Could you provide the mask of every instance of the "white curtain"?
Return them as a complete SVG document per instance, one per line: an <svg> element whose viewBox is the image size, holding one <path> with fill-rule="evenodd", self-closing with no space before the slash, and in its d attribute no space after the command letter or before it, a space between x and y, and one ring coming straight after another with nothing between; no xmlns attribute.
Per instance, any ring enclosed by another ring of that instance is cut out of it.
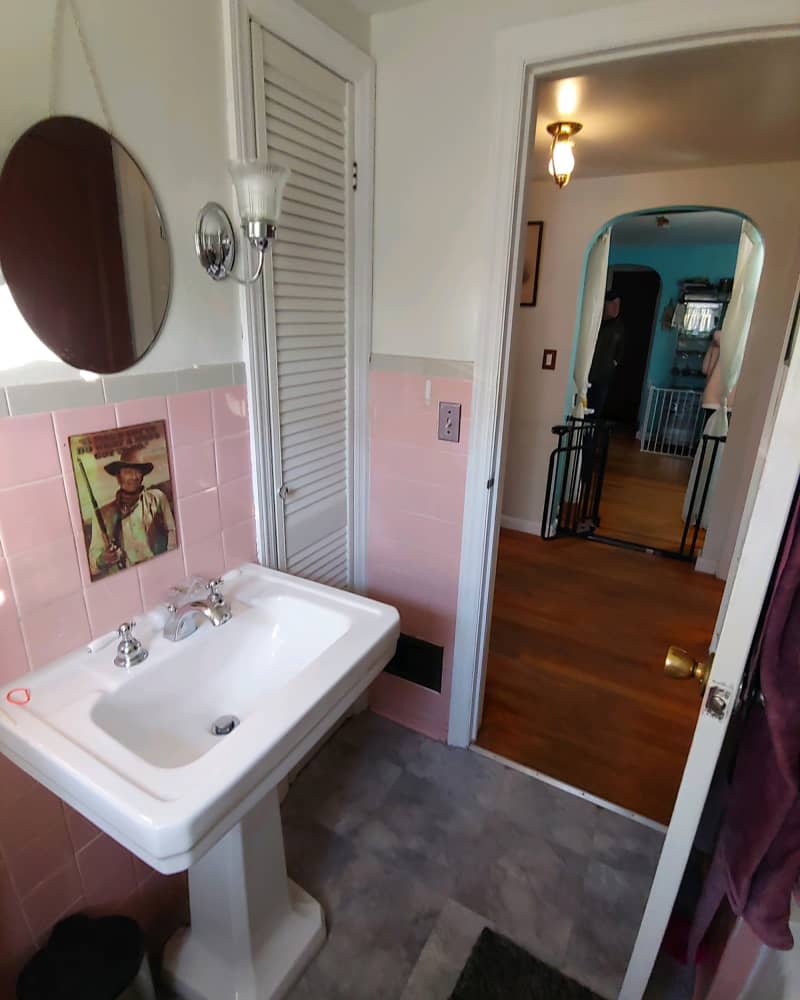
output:
<svg viewBox="0 0 800 1000"><path fill-rule="evenodd" d="M582 418L585 414L588 402L589 375L600 325L602 321L606 286L610 238L610 230L606 230L598 238L589 252L587 263L573 377L574 381L574 404L571 411L573 417Z"/></svg>
<svg viewBox="0 0 800 1000"><path fill-rule="evenodd" d="M725 436L728 431L728 411L727 400L738 382L761 274L764 253L762 241L754 227L746 219L742 225L732 291L720 335L721 404L712 410L704 428L706 435ZM701 469L702 443L696 453L683 505L683 518L696 522L706 477L713 453L712 442L708 442ZM702 527L706 528L711 497L715 488L717 474L721 464L724 445L719 445L702 518ZM689 509L693 488L699 476L700 482L691 516Z"/></svg>

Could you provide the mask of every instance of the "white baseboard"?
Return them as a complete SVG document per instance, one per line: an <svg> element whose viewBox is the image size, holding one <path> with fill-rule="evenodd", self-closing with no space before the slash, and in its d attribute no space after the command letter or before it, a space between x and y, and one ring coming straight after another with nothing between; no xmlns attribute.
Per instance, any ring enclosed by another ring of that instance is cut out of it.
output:
<svg viewBox="0 0 800 1000"><path fill-rule="evenodd" d="M541 535L541 521L534 521L513 517L506 515L501 515L500 522L502 527L536 535Z"/></svg>
<svg viewBox="0 0 800 1000"><path fill-rule="evenodd" d="M718 560L710 557L703 557L702 555L695 561L695 571L701 573L712 575L716 574L718 566Z"/></svg>

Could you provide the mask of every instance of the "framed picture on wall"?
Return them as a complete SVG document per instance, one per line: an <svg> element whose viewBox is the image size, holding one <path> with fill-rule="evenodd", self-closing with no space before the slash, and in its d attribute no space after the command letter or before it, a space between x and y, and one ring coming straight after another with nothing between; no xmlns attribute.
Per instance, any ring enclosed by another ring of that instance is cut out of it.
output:
<svg viewBox="0 0 800 1000"><path fill-rule="evenodd" d="M177 547L176 529L173 511L173 493L165 420L69 436L69 443L83 527L84 541L92 581L103 578Z"/></svg>
<svg viewBox="0 0 800 1000"><path fill-rule="evenodd" d="M523 265L520 295L520 305L526 307L536 306L537 302L540 260L542 242L543 226L543 221L528 221L523 252Z"/></svg>

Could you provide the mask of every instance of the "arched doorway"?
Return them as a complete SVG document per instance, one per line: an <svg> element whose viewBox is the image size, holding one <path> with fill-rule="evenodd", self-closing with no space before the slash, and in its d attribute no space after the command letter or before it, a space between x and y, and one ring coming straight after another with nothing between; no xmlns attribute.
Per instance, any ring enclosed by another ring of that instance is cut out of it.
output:
<svg viewBox="0 0 800 1000"><path fill-rule="evenodd" d="M549 536L574 533L694 560L701 550L721 459L760 273L760 255L746 252L761 236L742 214L729 209L677 207L631 213L610 220L591 244L576 327L571 397L567 401L567 434L557 438L562 474L553 476L543 520ZM580 454L581 475L569 475L569 463ZM732 314L728 315L735 275L737 290ZM721 413L709 424L710 414L725 408ZM608 255L595 252L603 243ZM743 308L742 293L751 305Z"/></svg>

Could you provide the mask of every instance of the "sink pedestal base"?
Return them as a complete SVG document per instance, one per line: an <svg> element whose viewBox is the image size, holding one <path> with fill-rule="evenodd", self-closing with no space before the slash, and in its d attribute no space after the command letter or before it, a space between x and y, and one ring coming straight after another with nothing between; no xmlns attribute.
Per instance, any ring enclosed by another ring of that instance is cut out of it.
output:
<svg viewBox="0 0 800 1000"><path fill-rule="evenodd" d="M167 944L164 956L164 974L177 992L189 1000L271 1000L283 997L325 940L325 928L323 911L316 901L287 878L277 788L270 793L189 870L191 928L179 931Z"/></svg>

